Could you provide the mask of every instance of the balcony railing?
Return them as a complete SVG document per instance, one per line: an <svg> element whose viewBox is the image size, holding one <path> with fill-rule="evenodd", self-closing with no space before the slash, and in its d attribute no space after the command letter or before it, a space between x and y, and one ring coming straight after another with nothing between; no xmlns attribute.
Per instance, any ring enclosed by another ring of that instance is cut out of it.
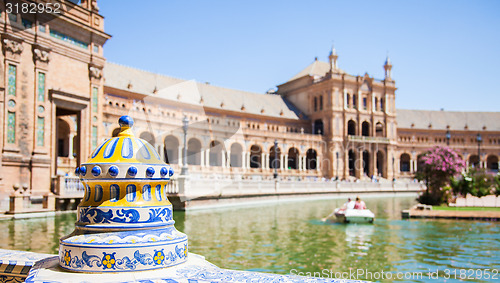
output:
<svg viewBox="0 0 500 283"><path fill-rule="evenodd" d="M390 139L385 137L378 137L364 136L360 136L348 135L348 140L351 141L356 142L375 143L389 143L390 141Z"/></svg>

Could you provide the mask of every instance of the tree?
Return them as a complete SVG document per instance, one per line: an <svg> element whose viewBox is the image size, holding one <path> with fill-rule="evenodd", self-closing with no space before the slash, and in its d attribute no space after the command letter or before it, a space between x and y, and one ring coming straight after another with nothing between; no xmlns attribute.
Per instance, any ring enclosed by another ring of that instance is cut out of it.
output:
<svg viewBox="0 0 500 283"><path fill-rule="evenodd" d="M465 167L465 162L456 152L448 147L436 146L419 156L419 165L416 174L417 179L425 182L427 189L418 199L420 203L433 205L440 204L444 201L444 192L443 188L450 183L450 178L460 173Z"/></svg>

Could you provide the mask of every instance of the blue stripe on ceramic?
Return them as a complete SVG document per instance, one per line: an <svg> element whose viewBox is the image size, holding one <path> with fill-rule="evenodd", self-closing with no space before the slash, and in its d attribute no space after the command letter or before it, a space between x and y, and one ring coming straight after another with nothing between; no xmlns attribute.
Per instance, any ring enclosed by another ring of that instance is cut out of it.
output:
<svg viewBox="0 0 500 283"><path fill-rule="evenodd" d="M129 202L134 202L136 198L136 186L132 184L128 184L126 188L126 200Z"/></svg>
<svg viewBox="0 0 500 283"><path fill-rule="evenodd" d="M119 185L115 184L111 184L113 185L110 185L110 200L111 202L115 202L119 199L120 195L120 189Z"/></svg>
<svg viewBox="0 0 500 283"><path fill-rule="evenodd" d="M137 168L135 166L131 166L131 168L130 166L127 172L129 173L127 174L133 177L136 176L137 172Z"/></svg>
<svg viewBox="0 0 500 283"><path fill-rule="evenodd" d="M150 243L146 245L139 245L135 244L132 246L128 246L125 244L120 245L119 243L115 244L103 244L93 243L85 245L85 243L80 243L74 244L70 242L71 243L68 243L64 241L63 242L64 247L76 247L83 248L81 247L89 248L93 248L93 246L99 246L99 250L112 249L114 250L125 249L147 247L153 247L157 246L164 247L162 246L166 244L166 241L168 245L183 244L187 241L187 237L182 237L184 238L178 238L173 241L171 240L154 242L156 243L153 245ZM133 253L132 256L133 258Z"/></svg>
<svg viewBox="0 0 500 283"><path fill-rule="evenodd" d="M102 148L107 142L106 140L105 142L100 145L94 152L92 155L92 158L95 158Z"/></svg>
<svg viewBox="0 0 500 283"><path fill-rule="evenodd" d="M85 166L81 166L80 168L80 172L82 176L85 176L87 171L86 167Z"/></svg>
<svg viewBox="0 0 500 283"><path fill-rule="evenodd" d="M125 158L129 159L133 157L133 149L132 140L129 138L125 138L124 140L123 138L122 151L121 153L123 158Z"/></svg>
<svg viewBox="0 0 500 283"><path fill-rule="evenodd" d="M146 176L151 178L152 177L154 176L155 172L154 168L152 167L148 167L146 170Z"/></svg>
<svg viewBox="0 0 500 283"><path fill-rule="evenodd" d="M96 165L96 166L93 167L91 171L92 175L96 177L100 175L101 173L101 169L100 167Z"/></svg>
<svg viewBox="0 0 500 283"><path fill-rule="evenodd" d="M80 173L80 168L78 167L77 166L75 170L75 174L77 177Z"/></svg>
<svg viewBox="0 0 500 283"><path fill-rule="evenodd" d="M117 166L113 165L108 168L108 172L110 176L115 177L119 174L119 168Z"/></svg>
<svg viewBox="0 0 500 283"><path fill-rule="evenodd" d="M139 152L140 152L144 159L148 160L152 157L151 156L148 149L144 143L139 139L135 139L135 140L139 147Z"/></svg>
<svg viewBox="0 0 500 283"><path fill-rule="evenodd" d="M161 185L156 185L155 190L155 194L158 201L161 201L162 199Z"/></svg>
<svg viewBox="0 0 500 283"><path fill-rule="evenodd" d="M105 159L110 158L114 154L119 138L113 138L106 146L106 147L104 150L103 156Z"/></svg>
<svg viewBox="0 0 500 283"><path fill-rule="evenodd" d="M88 201L90 198L91 190L89 185L86 185L85 190L84 201Z"/></svg>
<svg viewBox="0 0 500 283"><path fill-rule="evenodd" d="M157 159L161 160L161 158L158 153L151 144L147 143L146 144L148 147L150 152L153 152Z"/></svg>
<svg viewBox="0 0 500 283"><path fill-rule="evenodd" d="M94 201L96 202L100 202L102 199L103 193L103 189L101 185L96 185L95 188L95 192Z"/></svg>
<svg viewBox="0 0 500 283"><path fill-rule="evenodd" d="M147 185L144 185L142 189L142 195L144 200L147 201L151 201L151 187L148 183Z"/></svg>

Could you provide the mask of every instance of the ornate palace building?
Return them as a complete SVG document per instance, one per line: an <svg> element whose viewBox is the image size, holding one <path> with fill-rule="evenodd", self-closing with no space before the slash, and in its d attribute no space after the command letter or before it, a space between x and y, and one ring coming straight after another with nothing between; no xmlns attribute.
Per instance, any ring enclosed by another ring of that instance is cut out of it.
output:
<svg viewBox="0 0 500 283"><path fill-rule="evenodd" d="M368 75L354 76L346 73L337 67L338 56L334 48L329 52L329 62L315 61L274 91L263 94L240 91L148 72L108 62L103 58L103 46L110 36L104 32L103 18L98 12L96 1L80 1L79 6L67 1L60 1L65 12L59 16L41 15L36 17L8 12L2 0L0 20L2 42L0 92L0 201L0 210L4 209L10 195L21 194L35 198L51 191L52 180L60 176L71 176L76 165L87 159L94 147L103 140L117 134L116 120L125 113L134 117L136 134L151 143L178 173L182 167L183 120L188 120L186 143L189 174L195 178L219 178L272 179L275 172L282 178L293 180L312 179L361 179L376 176L388 180L404 177L411 178L418 166L417 156L434 145L448 145L458 151L470 166L478 166L497 173L500 153L500 113L411 110L397 110L395 104L397 87L391 76L392 65L388 57L383 67L385 71L384 80L376 80Z"/></svg>

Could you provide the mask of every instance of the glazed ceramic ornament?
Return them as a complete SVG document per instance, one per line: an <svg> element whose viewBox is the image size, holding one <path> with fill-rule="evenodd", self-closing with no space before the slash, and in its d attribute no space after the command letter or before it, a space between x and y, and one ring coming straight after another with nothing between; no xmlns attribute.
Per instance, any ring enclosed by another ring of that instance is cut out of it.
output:
<svg viewBox="0 0 500 283"><path fill-rule="evenodd" d="M112 272L148 270L169 267L187 261L187 236L174 228L172 204L167 199L167 185L173 173L172 168L162 161L155 149L148 142L135 137L131 129L134 120L128 116L123 116L118 120L121 128L117 137L109 139L95 149L89 160L76 169L76 173L80 178L85 188L85 193L82 201L79 205L75 232L60 239L59 255L60 266L68 270L82 272Z"/></svg>

